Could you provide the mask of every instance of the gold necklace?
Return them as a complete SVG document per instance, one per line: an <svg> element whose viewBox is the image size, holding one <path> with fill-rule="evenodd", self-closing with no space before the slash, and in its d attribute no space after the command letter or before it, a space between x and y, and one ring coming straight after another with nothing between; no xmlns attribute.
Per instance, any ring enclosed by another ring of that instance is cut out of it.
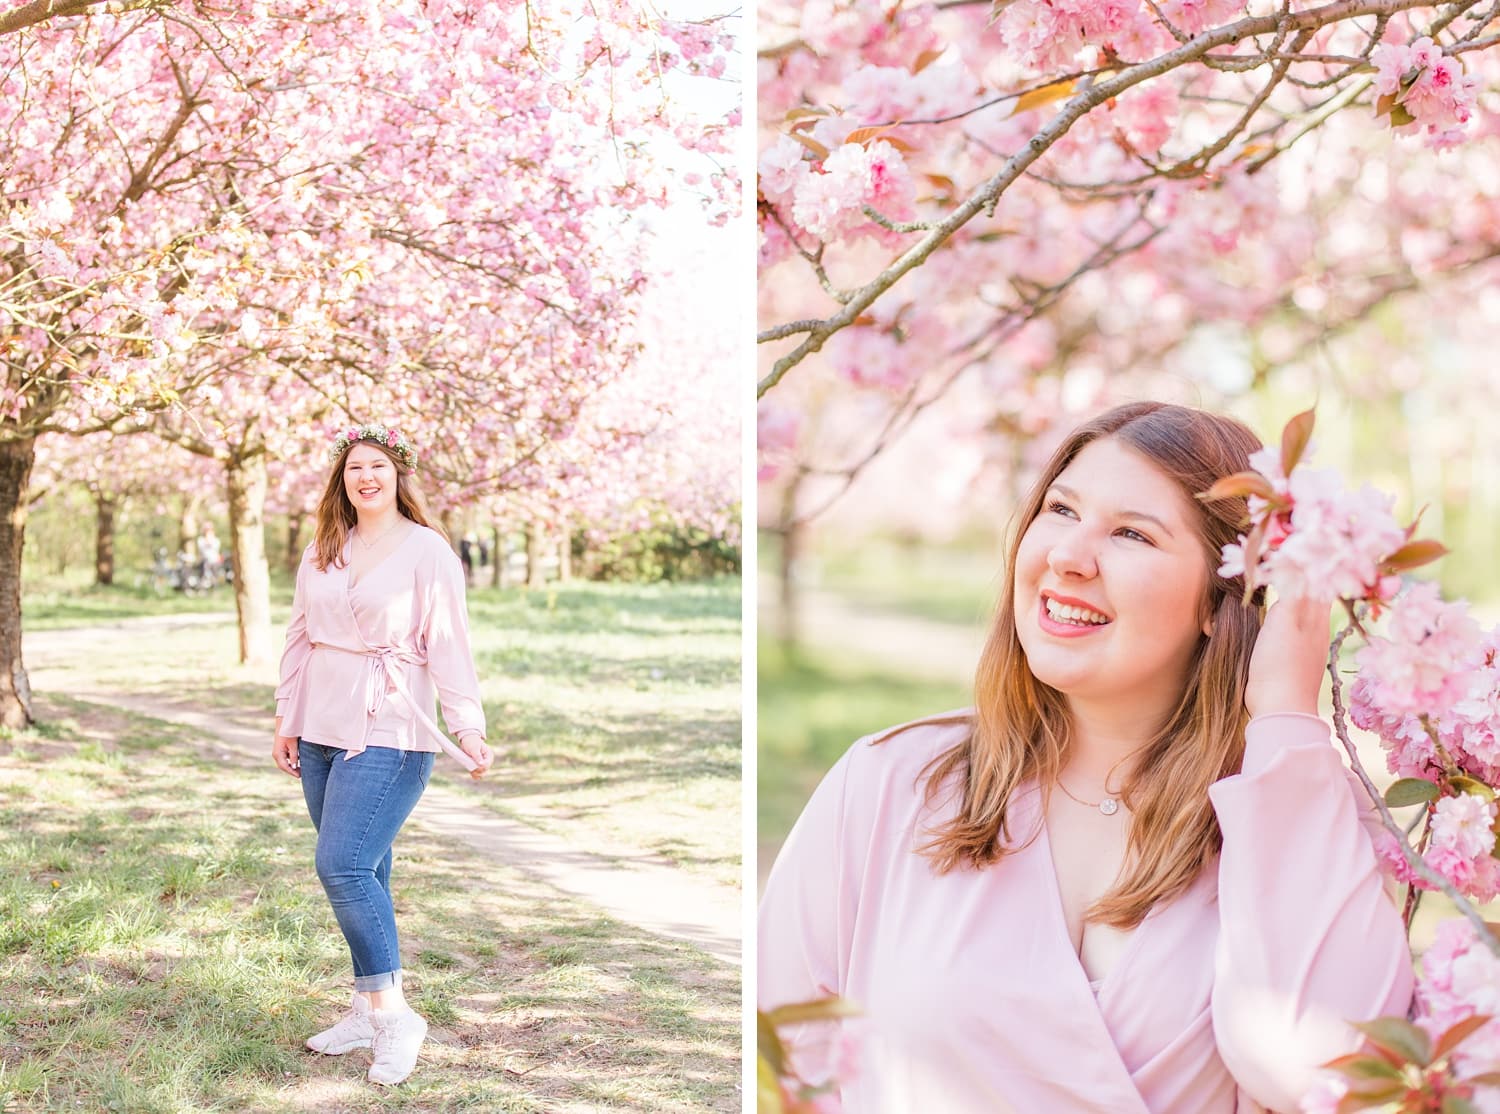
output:
<svg viewBox="0 0 1500 1114"><path fill-rule="evenodd" d="M1055 783L1066 796L1078 803L1093 808L1097 808L1100 813L1106 816L1112 816L1119 811L1120 803L1116 795L1108 795L1098 802L1085 801L1071 793L1059 777ZM1108 788L1106 783L1106 793Z"/></svg>

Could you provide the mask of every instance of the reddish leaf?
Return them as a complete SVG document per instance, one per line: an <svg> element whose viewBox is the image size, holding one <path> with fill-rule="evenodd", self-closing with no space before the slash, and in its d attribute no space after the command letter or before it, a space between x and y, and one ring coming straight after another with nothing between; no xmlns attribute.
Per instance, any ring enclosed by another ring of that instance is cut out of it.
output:
<svg viewBox="0 0 1500 1114"><path fill-rule="evenodd" d="M1438 559L1449 552L1445 546L1435 540L1426 539L1408 542L1382 560L1381 568L1384 573L1393 573L1416 568Z"/></svg>
<svg viewBox="0 0 1500 1114"><path fill-rule="evenodd" d="M1309 409L1291 418L1283 430L1281 460L1283 475L1289 475L1299 462L1311 439L1315 421L1315 410Z"/></svg>
<svg viewBox="0 0 1500 1114"><path fill-rule="evenodd" d="M1489 1086L1500 1086L1500 1071L1488 1071L1478 1075L1467 1077L1461 1082Z"/></svg>
<svg viewBox="0 0 1500 1114"><path fill-rule="evenodd" d="M1449 1054L1460 1043L1474 1032L1485 1025L1491 1019L1489 1015L1476 1015L1453 1025L1439 1037L1433 1049L1433 1059L1437 1060Z"/></svg>
<svg viewBox="0 0 1500 1114"><path fill-rule="evenodd" d="M1264 540L1266 525L1263 521L1254 526L1247 536L1243 546L1243 562L1245 570L1246 589L1242 603L1249 604L1255 590L1255 573Z"/></svg>
<svg viewBox="0 0 1500 1114"><path fill-rule="evenodd" d="M1402 1018L1383 1017L1370 1021L1353 1025L1378 1048L1396 1054L1403 1062L1411 1062L1423 1067L1431 1062L1431 1041L1423 1030Z"/></svg>
<svg viewBox="0 0 1500 1114"><path fill-rule="evenodd" d="M790 136L809 150L820 160L826 159L829 155L829 149L824 145L808 136L793 131Z"/></svg>
<svg viewBox="0 0 1500 1114"><path fill-rule="evenodd" d="M1379 95L1375 103L1376 113L1375 111L1376 118L1390 114L1397 103L1397 95L1395 92Z"/></svg>
<svg viewBox="0 0 1500 1114"><path fill-rule="evenodd" d="M912 145L899 137L887 133L893 125L858 127L846 137L845 142L865 145L877 139L881 139L901 151L908 152L914 150Z"/></svg>
<svg viewBox="0 0 1500 1114"><path fill-rule="evenodd" d="M1250 495L1255 495L1274 501L1277 497L1273 487L1260 473L1252 471L1242 471L1219 479L1205 492L1198 493L1197 498L1206 501L1214 501Z"/></svg>
<svg viewBox="0 0 1500 1114"><path fill-rule="evenodd" d="M1077 82L1075 78L1051 83L1028 91L1017 98L1011 114L1016 115L1064 98L1072 94L1076 88Z"/></svg>
<svg viewBox="0 0 1500 1114"><path fill-rule="evenodd" d="M911 67L911 71L914 75L919 74L942 55L943 51L936 49L930 49L919 54Z"/></svg>

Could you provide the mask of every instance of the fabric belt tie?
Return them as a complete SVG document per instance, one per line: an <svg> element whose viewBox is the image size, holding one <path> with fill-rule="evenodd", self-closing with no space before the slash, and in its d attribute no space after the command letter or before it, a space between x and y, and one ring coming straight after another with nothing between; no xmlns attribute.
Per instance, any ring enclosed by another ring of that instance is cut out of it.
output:
<svg viewBox="0 0 1500 1114"><path fill-rule="evenodd" d="M479 764L453 742L410 694L405 685L405 665L426 666L425 657L391 647L379 647L361 650L323 643L314 643L312 648L330 650L366 658L368 662L366 682L366 718L358 749L349 748L346 753L346 761L366 749L369 732L375 718L385 705L388 694L393 694L405 704L419 724L441 748L444 752L472 772Z"/></svg>

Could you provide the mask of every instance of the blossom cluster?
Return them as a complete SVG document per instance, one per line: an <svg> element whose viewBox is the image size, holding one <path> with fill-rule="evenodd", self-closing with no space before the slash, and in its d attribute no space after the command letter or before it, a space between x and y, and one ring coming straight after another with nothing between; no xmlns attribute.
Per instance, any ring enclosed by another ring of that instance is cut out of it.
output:
<svg viewBox="0 0 1500 1114"><path fill-rule="evenodd" d="M1378 95L1377 112L1390 117L1393 126L1411 131L1423 131L1432 139L1442 144L1451 143L1472 115L1480 82L1477 75L1465 73L1459 61L1448 55L1430 38L1421 37L1408 44L1383 43L1370 56L1377 70L1373 84Z"/></svg>
<svg viewBox="0 0 1500 1114"><path fill-rule="evenodd" d="M1284 596L1385 601L1399 588L1400 580L1387 571L1386 561L1402 547L1408 536L1392 515L1393 500L1366 484L1356 491L1347 490L1336 470L1285 467L1281 453L1266 448L1250 456L1250 464L1261 481L1249 491L1252 533L1222 548L1221 576L1245 577L1250 590L1268 585Z"/></svg>
<svg viewBox="0 0 1500 1114"><path fill-rule="evenodd" d="M1420 1042L1425 1038L1429 1053L1418 1091L1406 1090L1435 1104L1427 1109L1463 1110L1478 1114L1500 1114L1500 1089L1494 1073L1500 1061L1500 958L1478 940L1474 926L1463 919L1451 919L1439 925L1433 942L1421 957L1416 988L1415 1029L1409 1030ZM1364 1102L1352 1097L1349 1076L1326 1075L1301 1101L1301 1114L1333 1114L1380 1105L1376 1096ZM1373 1073L1362 1076L1365 1085L1380 1081L1382 1077Z"/></svg>

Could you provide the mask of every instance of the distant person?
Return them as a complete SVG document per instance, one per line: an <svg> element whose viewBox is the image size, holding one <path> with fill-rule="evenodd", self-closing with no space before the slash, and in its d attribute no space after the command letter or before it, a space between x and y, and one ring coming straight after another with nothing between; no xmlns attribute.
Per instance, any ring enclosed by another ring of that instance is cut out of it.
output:
<svg viewBox="0 0 1500 1114"><path fill-rule="evenodd" d="M466 582L472 583L475 549L473 535L468 533L460 540L459 555L465 574Z"/></svg>
<svg viewBox="0 0 1500 1114"><path fill-rule="evenodd" d="M490 564L490 558L489 545L485 540L481 539L478 544L479 564L480 568L488 568Z"/></svg>
<svg viewBox="0 0 1500 1114"><path fill-rule="evenodd" d="M316 868L350 950L354 974L352 1007L338 1023L308 1039L309 1049L331 1055L371 1046L370 1082L400 1084L413 1069L428 1025L405 1001L390 881L393 841L427 785L439 748L480 778L491 765L479 688L469 644L463 571L441 529L430 522L411 477L416 459L412 445L397 432L376 423L339 432L330 453L333 465L316 512L316 538L302 555L277 689L273 757L279 769L299 779L317 833ZM433 721L435 694L440 694L444 718L460 741L456 747Z"/></svg>

